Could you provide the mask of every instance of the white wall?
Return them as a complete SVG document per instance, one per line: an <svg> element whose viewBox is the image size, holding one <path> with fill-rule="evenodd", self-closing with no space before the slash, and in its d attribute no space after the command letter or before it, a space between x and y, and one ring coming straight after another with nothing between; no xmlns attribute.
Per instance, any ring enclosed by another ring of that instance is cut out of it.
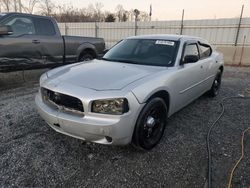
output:
<svg viewBox="0 0 250 188"><path fill-rule="evenodd" d="M183 34L188 35L200 36L206 39L211 43L217 45L232 45L235 43L236 35L239 21L238 17L233 19L221 19L199 20L185 20L184 25ZM96 36L104 38L108 47L112 46L114 44L120 40L126 37L135 35L135 22L120 22L108 23L102 22L100 23L59 23L60 31L64 34L80 36L87 36L94 37ZM154 21L150 22L138 22L138 28L137 33L138 35L149 34L180 34L181 21ZM245 45L250 47L250 18L243 18L238 41L238 45L242 45L244 40L244 36L246 36Z"/></svg>

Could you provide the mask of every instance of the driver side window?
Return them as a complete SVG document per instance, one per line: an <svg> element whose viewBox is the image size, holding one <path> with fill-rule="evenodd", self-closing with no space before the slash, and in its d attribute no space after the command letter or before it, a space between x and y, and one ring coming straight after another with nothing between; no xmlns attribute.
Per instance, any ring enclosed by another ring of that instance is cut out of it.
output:
<svg viewBox="0 0 250 188"><path fill-rule="evenodd" d="M188 55L192 55L199 56L199 53L198 48L196 44L188 44L185 49L184 56L184 57Z"/></svg>
<svg viewBox="0 0 250 188"><path fill-rule="evenodd" d="M35 29L33 21L31 18L23 17L17 16L19 17L13 17L6 21L4 25L6 25L11 26L11 27L13 31L13 35L10 36L16 36L25 35L30 35L35 34Z"/></svg>

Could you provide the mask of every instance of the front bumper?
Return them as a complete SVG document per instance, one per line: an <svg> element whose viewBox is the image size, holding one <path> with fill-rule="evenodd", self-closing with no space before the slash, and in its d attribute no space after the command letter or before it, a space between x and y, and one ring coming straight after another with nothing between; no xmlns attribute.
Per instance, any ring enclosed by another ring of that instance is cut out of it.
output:
<svg viewBox="0 0 250 188"><path fill-rule="evenodd" d="M37 94L35 100L37 107L39 113L44 120L56 131L69 136L88 141L102 144L123 145L129 144L131 141L135 124L140 111L143 105L139 104L133 94L129 95L130 112L122 115L107 115L91 113L87 112L83 115L76 114L70 113L53 108L44 103L40 94ZM109 139L112 138L112 140Z"/></svg>

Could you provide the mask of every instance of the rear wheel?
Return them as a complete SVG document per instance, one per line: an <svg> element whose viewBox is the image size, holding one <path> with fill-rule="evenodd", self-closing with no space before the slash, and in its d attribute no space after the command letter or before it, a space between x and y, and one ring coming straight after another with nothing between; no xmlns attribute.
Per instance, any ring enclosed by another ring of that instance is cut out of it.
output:
<svg viewBox="0 0 250 188"><path fill-rule="evenodd" d="M79 62L85 61L89 61L94 59L95 58L93 54L89 52L83 52L80 57L79 60Z"/></svg>
<svg viewBox="0 0 250 188"><path fill-rule="evenodd" d="M163 135L167 120L167 107L163 99L159 98L152 98L146 105L143 109L138 118L135 128L132 141L133 145L137 148L139 148L145 150L149 150L156 146L161 139Z"/></svg>
<svg viewBox="0 0 250 188"><path fill-rule="evenodd" d="M221 80L222 74L221 70L218 70L217 74L216 75L215 79L211 88L208 92L209 96L214 97L216 97L219 93L221 85Z"/></svg>

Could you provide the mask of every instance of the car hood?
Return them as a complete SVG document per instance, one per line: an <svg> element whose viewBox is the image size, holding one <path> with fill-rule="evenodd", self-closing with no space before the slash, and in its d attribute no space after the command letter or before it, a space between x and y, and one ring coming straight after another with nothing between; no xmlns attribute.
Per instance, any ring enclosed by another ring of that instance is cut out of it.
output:
<svg viewBox="0 0 250 188"><path fill-rule="evenodd" d="M68 83L79 86L96 90L120 90L132 83L147 76L151 75L164 69L166 69L162 67L148 66L129 64L126 63L110 62L102 60L94 60L89 62L83 63L79 63L70 65L63 67L58 68L50 71L47 74L49 78L50 82L54 80L59 84L63 82L64 83Z"/></svg>

